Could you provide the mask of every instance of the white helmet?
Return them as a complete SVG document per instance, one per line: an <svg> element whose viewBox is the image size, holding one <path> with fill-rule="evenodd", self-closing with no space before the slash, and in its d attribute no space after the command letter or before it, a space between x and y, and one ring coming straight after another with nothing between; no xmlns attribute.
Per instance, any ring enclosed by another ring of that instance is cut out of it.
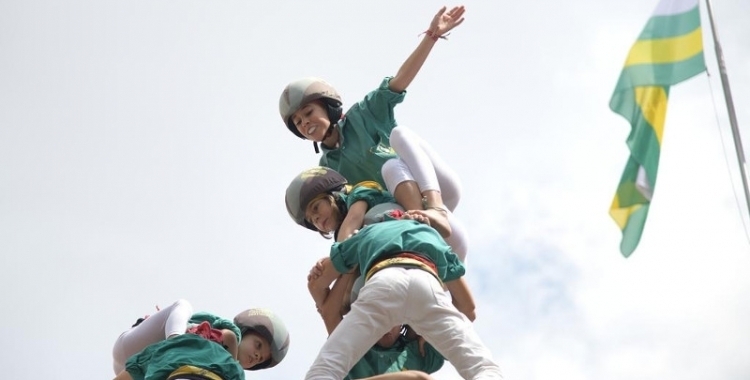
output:
<svg viewBox="0 0 750 380"><path fill-rule="evenodd" d="M337 91L328 83L320 78L312 77L308 77L294 81L287 85L280 97L279 104L279 112L285 124L290 131L300 138L306 139L297 129L291 119L292 115L303 106L308 103L315 100L321 100L327 107L328 116L331 124L335 124L341 118L342 112L342 103L341 98Z"/></svg>

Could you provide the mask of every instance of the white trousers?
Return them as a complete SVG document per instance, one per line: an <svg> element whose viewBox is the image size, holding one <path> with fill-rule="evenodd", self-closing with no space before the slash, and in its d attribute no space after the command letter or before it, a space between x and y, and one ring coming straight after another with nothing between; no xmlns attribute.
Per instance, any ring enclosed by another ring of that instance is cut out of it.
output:
<svg viewBox="0 0 750 380"><path fill-rule="evenodd" d="M428 143L411 130L403 126L397 126L390 133L390 143L399 157L386 162L380 170L388 191L394 194L397 186L401 183L407 181L415 181L421 192L429 190L439 191L445 205L449 210L448 219L452 232L446 241L463 262L468 252L468 234L462 223L452 214L460 200L461 188L458 176L444 161Z"/></svg>
<svg viewBox="0 0 750 380"><path fill-rule="evenodd" d="M328 338L306 375L306 379L320 379L341 380L361 357L388 331L394 326L407 323L450 362L464 379L502 379L500 368L493 360L491 354L474 330L471 322L452 305L450 297L433 275L423 270L388 267L374 274L365 284L351 310Z"/></svg>
<svg viewBox="0 0 750 380"><path fill-rule="evenodd" d="M148 346L163 340L172 335L180 335L186 332L188 322L193 314L193 309L191 304L185 300L179 300L171 305L158 311L151 315L138 325L122 333L115 342L113 349L113 368L116 375L124 370L127 359L140 352Z"/></svg>

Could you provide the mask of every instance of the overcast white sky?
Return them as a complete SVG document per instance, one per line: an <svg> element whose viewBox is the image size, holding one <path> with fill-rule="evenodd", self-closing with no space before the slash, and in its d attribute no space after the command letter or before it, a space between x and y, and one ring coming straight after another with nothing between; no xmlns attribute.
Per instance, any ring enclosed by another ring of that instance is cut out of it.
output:
<svg viewBox="0 0 750 380"><path fill-rule="evenodd" d="M117 336L139 316L184 297L196 307L229 317L248 307L269 307L284 318L293 336L289 355L276 369L248 374L255 379L301 379L327 336L305 287L305 276L316 259L326 255L329 242L291 222L283 206L283 190L294 175L318 162L311 146L288 133L277 114L278 95L289 81L307 75L323 76L338 88L349 106L396 71L442 3L397 1L357 2L336 0L271 2L123 1L0 1L0 269L0 365L6 378L111 379L111 347ZM628 52L658 1L466 1L466 22L436 47L397 111L397 119L425 137L461 175L465 192L456 214L467 224L471 237L467 277L479 302L477 328L511 380L747 379L750 375L750 247L746 232L748 220L705 12L702 4L707 63L712 76L701 75L672 88L656 192L641 244L629 260L619 254L620 232L607 212L627 157L628 122L608 110L608 102ZM713 3L746 148L750 143L750 24L750 1L717 0ZM448 364L435 377L454 380L458 376Z"/></svg>

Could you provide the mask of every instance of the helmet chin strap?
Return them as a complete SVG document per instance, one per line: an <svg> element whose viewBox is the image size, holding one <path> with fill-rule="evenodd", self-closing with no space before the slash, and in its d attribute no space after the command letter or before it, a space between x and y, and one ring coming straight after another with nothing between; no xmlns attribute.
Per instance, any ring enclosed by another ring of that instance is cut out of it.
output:
<svg viewBox="0 0 750 380"><path fill-rule="evenodd" d="M336 125L337 124L329 124L329 126L322 140L324 141L331 136L333 132ZM316 153L318 155L319 151L318 145L316 141L313 141L313 145ZM321 145L323 145L323 143L321 140Z"/></svg>

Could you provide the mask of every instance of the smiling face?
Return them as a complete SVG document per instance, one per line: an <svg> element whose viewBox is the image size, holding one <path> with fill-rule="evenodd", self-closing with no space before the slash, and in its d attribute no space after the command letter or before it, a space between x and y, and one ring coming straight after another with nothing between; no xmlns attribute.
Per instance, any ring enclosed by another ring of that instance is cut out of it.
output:
<svg viewBox="0 0 750 380"><path fill-rule="evenodd" d="M271 358L271 348L269 342L264 338L253 332L248 332L243 336L238 348L237 360L238 360L243 369L249 369L257 365L265 362Z"/></svg>
<svg viewBox="0 0 750 380"><path fill-rule="evenodd" d="M328 195L325 195L321 197L317 197L310 202L309 202L305 212L305 219L319 231L325 233L331 233L335 231L339 228L341 221L341 215L339 210L335 204L332 196Z"/></svg>
<svg viewBox="0 0 750 380"><path fill-rule="evenodd" d="M329 119L327 111L324 105L321 101L317 100L308 103L303 106L292 115L291 120L294 125L300 133L307 139L318 142L322 142L326 136L326 133L331 123Z"/></svg>

